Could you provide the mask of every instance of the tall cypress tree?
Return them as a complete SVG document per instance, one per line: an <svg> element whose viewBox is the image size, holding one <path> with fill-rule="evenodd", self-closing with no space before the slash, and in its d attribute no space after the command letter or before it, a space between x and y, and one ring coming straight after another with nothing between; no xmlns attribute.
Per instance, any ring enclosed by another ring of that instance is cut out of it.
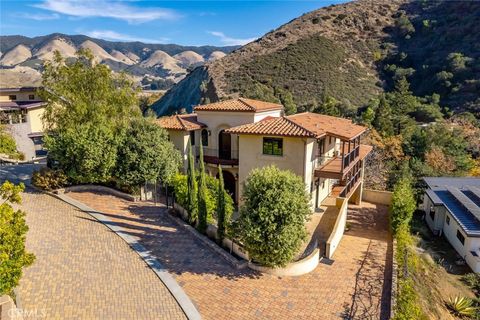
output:
<svg viewBox="0 0 480 320"><path fill-rule="evenodd" d="M207 207L206 202L207 194L207 190L205 174L205 170L203 158L203 148L202 143L200 140L199 164L200 176L199 176L198 199L198 221L199 219L198 229L200 232L205 233L207 228Z"/></svg>
<svg viewBox="0 0 480 320"><path fill-rule="evenodd" d="M187 176L187 189L188 187L187 194L188 197L187 202L188 218L190 224L194 224L198 217L197 195L198 191L197 183L195 173L194 159L193 158L191 145L189 145L188 159Z"/></svg>
<svg viewBox="0 0 480 320"><path fill-rule="evenodd" d="M226 230L226 204L224 184L223 177L222 169L220 165L218 167L219 180L217 194L217 209L218 229L217 233L218 237L218 241L221 243L225 236Z"/></svg>

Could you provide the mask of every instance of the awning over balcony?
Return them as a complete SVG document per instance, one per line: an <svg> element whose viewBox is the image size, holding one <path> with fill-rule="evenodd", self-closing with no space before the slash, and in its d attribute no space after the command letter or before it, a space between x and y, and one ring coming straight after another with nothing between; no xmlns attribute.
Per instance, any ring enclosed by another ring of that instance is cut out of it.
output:
<svg viewBox="0 0 480 320"><path fill-rule="evenodd" d="M349 163L347 167L343 168L344 159L340 156L333 158L324 164L315 169L315 176L318 177L334 179L343 180L344 177L353 166L357 163L362 160L372 151L373 147L369 145L359 145L359 155L354 160Z"/></svg>

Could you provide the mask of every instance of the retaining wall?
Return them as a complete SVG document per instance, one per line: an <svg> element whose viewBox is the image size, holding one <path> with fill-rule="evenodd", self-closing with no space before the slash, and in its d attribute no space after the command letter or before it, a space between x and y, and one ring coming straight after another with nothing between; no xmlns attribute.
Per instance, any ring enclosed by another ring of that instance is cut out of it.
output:
<svg viewBox="0 0 480 320"><path fill-rule="evenodd" d="M368 189L364 189L363 191L362 200L368 202L386 205L390 205L392 200L392 192L387 191L383 191Z"/></svg>

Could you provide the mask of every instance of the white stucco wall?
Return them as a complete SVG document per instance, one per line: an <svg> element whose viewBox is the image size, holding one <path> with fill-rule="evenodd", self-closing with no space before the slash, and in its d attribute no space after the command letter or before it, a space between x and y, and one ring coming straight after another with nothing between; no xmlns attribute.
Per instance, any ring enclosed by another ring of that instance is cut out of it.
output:
<svg viewBox="0 0 480 320"><path fill-rule="evenodd" d="M170 138L170 140L174 145L180 152L182 156L184 171L185 173L188 165L188 147L190 136L190 132L186 131L176 130L167 130Z"/></svg>
<svg viewBox="0 0 480 320"><path fill-rule="evenodd" d="M20 92L16 91L12 91L10 92L1 92L0 95L0 101L10 101L9 96L11 95L15 95L16 97L16 101L36 101L40 100L39 96L33 91L24 91ZM34 99L32 100L29 99L29 95L33 95L32 94L34 95Z"/></svg>

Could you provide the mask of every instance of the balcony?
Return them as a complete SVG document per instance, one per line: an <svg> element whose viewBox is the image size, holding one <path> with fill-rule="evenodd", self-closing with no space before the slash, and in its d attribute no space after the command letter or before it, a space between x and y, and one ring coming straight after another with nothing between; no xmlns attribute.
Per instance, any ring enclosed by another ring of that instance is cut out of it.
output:
<svg viewBox="0 0 480 320"><path fill-rule="evenodd" d="M216 165L238 166L238 150L218 149L203 147L203 158L205 163ZM197 145L196 150L197 159L200 153Z"/></svg>
<svg viewBox="0 0 480 320"><path fill-rule="evenodd" d="M315 170L315 176L317 177L344 180L349 172L359 161L364 159L372 150L372 146L366 145L359 145L351 151L343 156L339 156L331 158L319 157L318 166Z"/></svg>

